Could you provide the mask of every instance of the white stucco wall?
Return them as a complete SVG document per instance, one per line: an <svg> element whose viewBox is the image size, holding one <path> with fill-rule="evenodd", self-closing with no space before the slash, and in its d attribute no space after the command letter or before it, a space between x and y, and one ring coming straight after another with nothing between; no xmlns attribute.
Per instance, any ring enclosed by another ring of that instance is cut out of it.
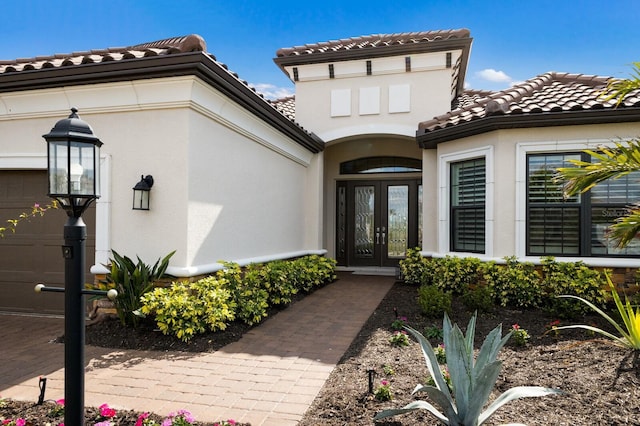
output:
<svg viewBox="0 0 640 426"><path fill-rule="evenodd" d="M96 255L87 254L87 260L97 265L107 262L110 249L131 257L138 256L150 263L176 249L170 269L178 275L206 273L216 261L277 257L287 253L320 250L318 214L308 216L312 209L322 210L321 185L316 185L323 169L321 155L313 154L241 108L216 90L194 77L169 78L0 94L0 168L25 168L46 169L46 144L42 136L59 120L67 117L72 106L77 107L81 118L91 125L95 134L105 143L101 149L102 197L97 201L96 220ZM154 176L150 211L132 211L132 188L144 174Z"/></svg>
<svg viewBox="0 0 640 426"><path fill-rule="evenodd" d="M428 226L438 228L437 247L424 246L425 252L442 256L450 253L448 235L450 226L448 213L449 207L447 194L449 189L446 179L448 175L448 161L483 156L487 156L487 252L484 257L496 259L514 255L525 259L526 175L526 155L530 152L558 152L581 151L621 139L640 136L640 124L636 123L617 124L548 127L544 128L500 130L439 144L436 152L439 175L438 216L424 215L425 230ZM640 260L583 258L588 263L601 266L640 266ZM423 154L423 163L427 163L434 154L434 150L426 150Z"/></svg>
<svg viewBox="0 0 640 426"><path fill-rule="evenodd" d="M446 52L411 55L411 71L405 71L405 56L378 58L372 58L372 75L366 75L366 59L334 62L335 78L329 78L328 64L315 64L298 66L299 79L296 83L296 120L304 127L310 129L326 142L362 135L394 135L415 137L417 123L450 110L453 68L446 68ZM454 62L461 52L453 52ZM288 67L289 74L293 76L292 67Z"/></svg>

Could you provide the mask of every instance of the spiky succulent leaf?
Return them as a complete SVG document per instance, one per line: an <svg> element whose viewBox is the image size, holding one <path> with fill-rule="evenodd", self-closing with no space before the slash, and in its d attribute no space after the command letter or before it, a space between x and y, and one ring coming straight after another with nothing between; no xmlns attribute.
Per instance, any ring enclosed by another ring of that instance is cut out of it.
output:
<svg viewBox="0 0 640 426"><path fill-rule="evenodd" d="M400 409L390 409L384 410L377 414L374 418L374 420L379 420L385 418L410 412L417 410L422 409L426 410L430 412L441 422L446 425L456 425L456 423L450 422L448 418L443 415L431 404L425 401L416 401L408 404L404 407Z"/></svg>
<svg viewBox="0 0 640 426"><path fill-rule="evenodd" d="M562 394L563 392L559 390L550 388L535 386L522 386L518 387L512 388L503 393L479 416L477 426L481 425L493 415L495 411L507 403L514 400L527 397L540 397L555 394Z"/></svg>
<svg viewBox="0 0 640 426"><path fill-rule="evenodd" d="M463 419L466 415L469 402L469 395L472 390L472 385L471 381L473 365L473 352L468 354L466 340L462 332L458 326L454 325L443 339L447 354L447 364L453 390L455 403L459 418ZM445 322L449 319L446 316Z"/></svg>
<svg viewBox="0 0 640 426"><path fill-rule="evenodd" d="M474 425L487 401L494 387L502 367L502 362L495 361L484 365L481 369L476 366L476 371L474 371L474 386L469 396L470 398L468 410L463 420L465 424Z"/></svg>
<svg viewBox="0 0 640 426"><path fill-rule="evenodd" d="M444 413L444 416L452 421L459 421L458 415L456 411L456 407L450 402L449 392L444 392L432 386L426 385L417 385L415 389L413 390L412 395L420 392L424 393L437 405L441 408Z"/></svg>
<svg viewBox="0 0 640 426"><path fill-rule="evenodd" d="M437 389L441 391L447 397L449 406L455 407L453 399L449 392L449 388L441 374L440 367L431 344L421 333L411 327L405 326L404 328L414 336L418 340L430 374L433 379ZM442 406L443 410L447 411L446 407Z"/></svg>

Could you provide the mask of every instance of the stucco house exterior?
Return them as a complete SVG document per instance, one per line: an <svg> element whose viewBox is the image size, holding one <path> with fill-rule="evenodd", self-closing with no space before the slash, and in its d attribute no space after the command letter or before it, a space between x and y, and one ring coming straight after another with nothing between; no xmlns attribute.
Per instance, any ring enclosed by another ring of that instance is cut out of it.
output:
<svg viewBox="0 0 640 426"><path fill-rule="evenodd" d="M277 50L274 61L295 84L295 97L272 101L260 95L207 51L204 39L194 35L125 47L0 62L0 217L11 217L35 203L46 204L46 149L42 136L74 106L104 144L101 150L101 197L84 217L88 225L91 275L103 273L111 250L151 262L176 249L168 272L179 277L196 277L219 269L222 261L250 262L326 253L345 267L395 267L408 248L420 246L425 256L470 255L493 261L510 255L534 261L546 255L582 260L595 266L634 268L640 266L640 246L618 251L609 244L603 230L630 202L640 198L640 184L632 179L617 181L588 196L562 202L548 172L585 149L640 135L640 94L630 94L619 108L597 97L607 78L550 72L499 93L465 90L464 82L472 41L468 29L356 37ZM33 295L35 282L62 284L63 263L60 254L64 213L54 210L43 217L20 225L20 232L0 239L0 310L60 313L63 299ZM154 178L149 211L132 210L132 188L143 174Z"/></svg>

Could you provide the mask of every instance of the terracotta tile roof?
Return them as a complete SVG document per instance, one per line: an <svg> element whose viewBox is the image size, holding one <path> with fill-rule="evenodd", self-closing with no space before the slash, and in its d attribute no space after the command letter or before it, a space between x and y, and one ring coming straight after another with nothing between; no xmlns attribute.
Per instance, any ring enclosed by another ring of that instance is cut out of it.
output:
<svg viewBox="0 0 640 426"><path fill-rule="evenodd" d="M295 96L291 96L279 99L270 101L271 104L280 112L291 120L295 120Z"/></svg>
<svg viewBox="0 0 640 426"><path fill-rule="evenodd" d="M0 74L70 66L132 59L189 52L206 51L206 43L201 36L193 34L127 47L118 47L45 56L40 56L32 58L23 58L12 60L0 60Z"/></svg>
<svg viewBox="0 0 640 426"><path fill-rule="evenodd" d="M443 30L419 32L412 32L389 34L379 34L349 38L286 48L279 49L276 53L277 57L284 57L310 55L323 54L323 53L387 47L393 46L427 44L438 41L465 38L469 38L470 34L469 29L458 29L456 30Z"/></svg>
<svg viewBox="0 0 640 426"><path fill-rule="evenodd" d="M495 91L491 91L479 90L468 89L466 90L452 102L452 110L459 108L463 108L476 102L483 98L496 93Z"/></svg>
<svg viewBox="0 0 640 426"><path fill-rule="evenodd" d="M537 116L542 119L542 115L575 113L579 112L615 110L615 101L605 101L600 95L610 78L587 75L549 72L500 92L478 92L474 94L464 93L457 103L458 107L452 111L419 124L418 138L425 140L432 138L437 139L436 134L449 131L453 135L453 128L456 128L457 137L461 137L465 127L475 125L474 134L480 133L479 129L484 121L499 117L506 128L510 119L522 121L521 127L526 127L525 118ZM626 97L618 109L640 108L640 89ZM548 125L559 125L549 121ZM543 121L538 126L545 125Z"/></svg>

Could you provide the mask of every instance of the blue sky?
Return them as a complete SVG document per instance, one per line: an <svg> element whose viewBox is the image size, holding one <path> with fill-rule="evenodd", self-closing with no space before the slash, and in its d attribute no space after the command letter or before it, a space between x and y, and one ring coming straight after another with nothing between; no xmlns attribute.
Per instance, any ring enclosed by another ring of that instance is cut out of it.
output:
<svg viewBox="0 0 640 426"><path fill-rule="evenodd" d="M474 38L466 82L469 88L498 90L548 71L559 71L620 77L628 77L631 63L640 60L640 0L564 0L465 1L461 0L343 1L326 0L322 2L267 0L238 1L198 0L67 0L5 0L0 7L0 60L4 60L111 47L127 46L160 39L195 33L204 37L209 51L245 80L273 97L293 92L293 85L272 61L278 48L372 34L468 28Z"/></svg>

